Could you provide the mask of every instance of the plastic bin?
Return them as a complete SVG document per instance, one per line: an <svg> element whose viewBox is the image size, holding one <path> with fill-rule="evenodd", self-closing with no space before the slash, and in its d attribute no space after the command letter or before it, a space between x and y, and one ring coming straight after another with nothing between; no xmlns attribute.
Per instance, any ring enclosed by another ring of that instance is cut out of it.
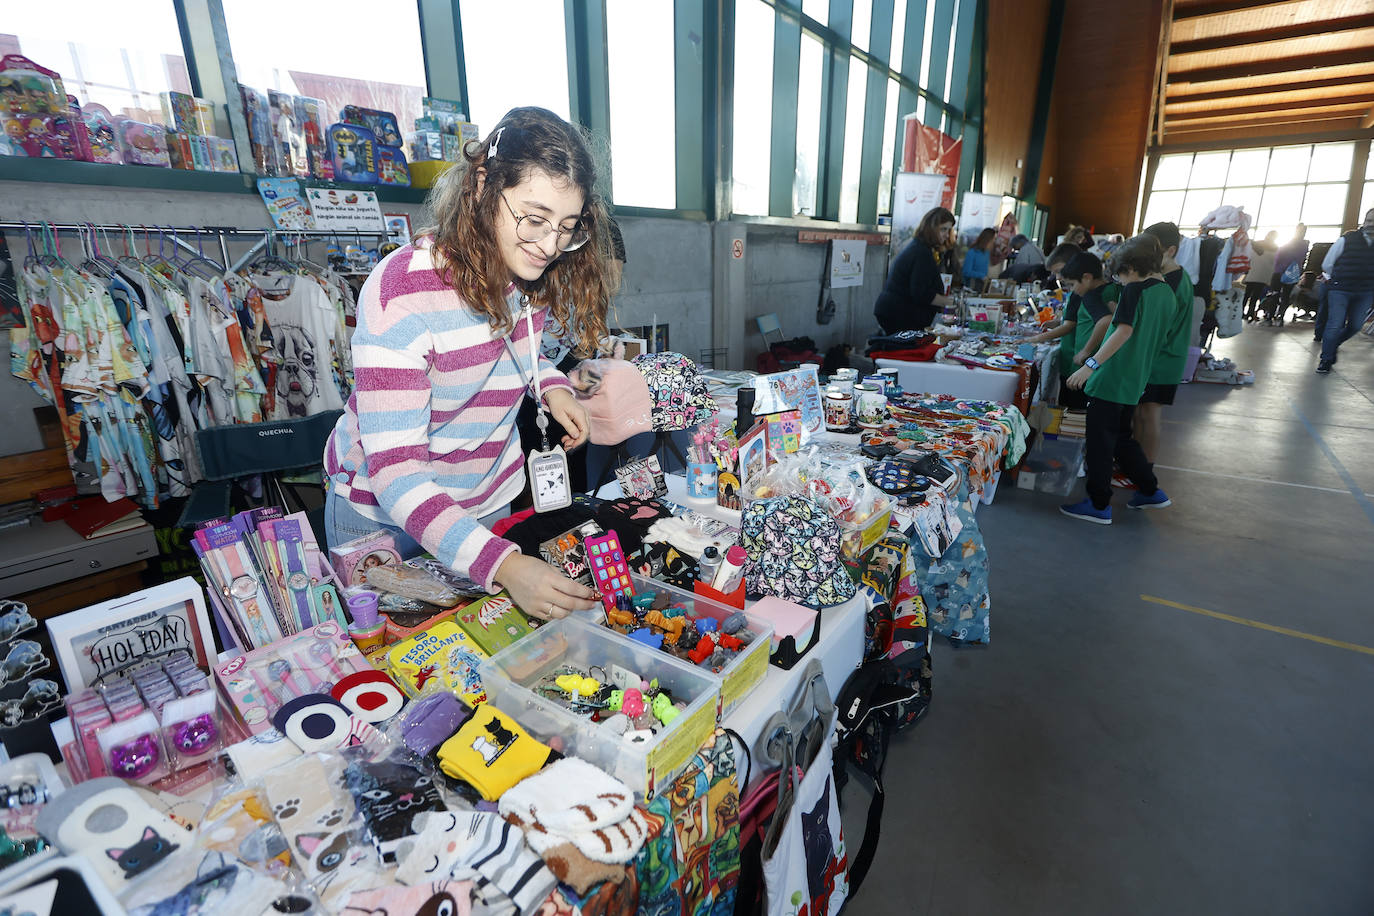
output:
<svg viewBox="0 0 1374 916"><path fill-rule="evenodd" d="M642 798L651 799L661 787L669 786L715 729L720 713L721 679L656 650L649 649L597 625L570 616L547 624L482 663L479 670L490 703L510 715L534 737L546 742L557 738L563 754L579 756L617 777ZM656 678L676 699L688 701L688 706L676 720L643 744L630 744L603 726L582 717L530 689L555 670L566 664L585 670L594 665L608 668L615 663L649 678Z"/></svg>
<svg viewBox="0 0 1374 916"><path fill-rule="evenodd" d="M841 519L837 519L841 535L841 551L844 559L851 562L856 562L886 534L890 524L892 512L892 502L886 495L879 495L882 502L880 509L859 526Z"/></svg>
<svg viewBox="0 0 1374 916"><path fill-rule="evenodd" d="M746 613L749 629L754 632L756 638L718 673L721 681L722 716L727 714L739 705L766 675L773 629L770 623ZM637 593L654 592L667 592L674 604L682 604L687 610L687 616L693 618L709 617L719 622L740 610L702 595L691 593L666 583L631 574ZM628 639L614 630L611 635Z"/></svg>
<svg viewBox="0 0 1374 916"><path fill-rule="evenodd" d="M1018 487L1065 496L1072 492L1083 460L1085 440L1081 438L1043 434L1026 457L1018 481Z"/></svg>

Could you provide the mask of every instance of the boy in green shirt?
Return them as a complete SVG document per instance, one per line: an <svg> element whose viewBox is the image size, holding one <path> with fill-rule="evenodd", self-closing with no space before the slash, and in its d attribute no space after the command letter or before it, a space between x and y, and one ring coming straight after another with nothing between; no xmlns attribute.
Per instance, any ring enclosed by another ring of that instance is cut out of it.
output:
<svg viewBox="0 0 1374 916"><path fill-rule="evenodd" d="M1102 263L1094 256L1089 256L1090 260L1080 260L1085 253L1078 245L1064 244L1055 248L1047 260L1047 268L1059 278L1060 285L1069 293L1061 322L1054 328L1027 338L1027 342L1036 343L1060 339L1059 366L1061 383L1057 400L1061 407L1081 410L1086 407L1087 399L1081 390L1070 388L1064 383L1086 357L1096 351L1106 334L1119 294L1119 286L1104 281ZM1097 292L1090 304L1085 304L1084 297L1091 290Z"/></svg>
<svg viewBox="0 0 1374 916"><path fill-rule="evenodd" d="M1166 333L1135 415L1134 426L1135 436L1151 463L1156 456L1160 433L1162 408L1173 403L1187 360L1192 328L1194 290L1191 279L1175 259L1181 240L1180 230L1175 223L1163 222L1148 226L1143 232L1157 238L1163 249L1163 278L1175 295L1177 306L1167 325Z"/></svg>
<svg viewBox="0 0 1374 916"><path fill-rule="evenodd" d="M1132 417L1149 378L1175 308L1175 297L1159 273L1162 266L1162 249L1154 236L1142 235L1130 239L1116 252L1117 279L1125 285L1113 321L1113 330L1100 347L1067 381L1068 387L1085 389L1090 399L1086 415L1085 458L1087 498L1078 503L1060 506L1064 515L1103 525L1111 524L1111 486L1113 459L1139 490L1128 503L1130 508L1161 508L1170 505L1169 497L1158 487L1151 465L1132 432Z"/></svg>

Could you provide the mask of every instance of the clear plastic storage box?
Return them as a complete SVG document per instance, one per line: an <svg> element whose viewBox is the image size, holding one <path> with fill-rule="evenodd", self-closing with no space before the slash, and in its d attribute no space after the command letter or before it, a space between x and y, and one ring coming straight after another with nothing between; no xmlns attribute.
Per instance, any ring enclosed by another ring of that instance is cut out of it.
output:
<svg viewBox="0 0 1374 916"><path fill-rule="evenodd" d="M755 634L754 640L721 670L722 717L735 709L752 690L762 681L768 670L769 650L773 632L771 624L750 614L745 610L748 628ZM709 617L721 623L733 613L740 613L739 609L663 582L632 574L632 579L637 593L654 592L667 592L674 604L680 603L687 608L687 616L694 618Z"/></svg>
<svg viewBox="0 0 1374 916"><path fill-rule="evenodd" d="M568 617L547 624L482 663L479 670L490 703L509 715L541 742L559 738L562 754L578 756L620 779L642 798L649 799L671 783L715 730L720 714L721 679L659 651L638 644L599 625ZM650 680L654 678L676 699L689 703L679 717L643 744L631 744L604 726L573 714L570 710L533 690L548 675L567 665L586 671L595 665L608 669L614 664L627 668Z"/></svg>

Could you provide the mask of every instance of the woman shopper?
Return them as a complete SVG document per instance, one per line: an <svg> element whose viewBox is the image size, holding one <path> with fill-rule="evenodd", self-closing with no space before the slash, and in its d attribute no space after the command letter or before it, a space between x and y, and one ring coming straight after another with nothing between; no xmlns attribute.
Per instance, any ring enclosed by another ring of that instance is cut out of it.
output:
<svg viewBox="0 0 1374 916"><path fill-rule="evenodd" d="M605 334L608 287L604 251L607 214L595 190L597 169L581 131L543 108L517 108L506 114L483 143L467 145L465 167L448 170L430 197L436 225L382 261L364 285L352 345L356 388L326 447L326 528L331 547L380 528L392 534L403 557L427 550L446 566L492 592L504 587L523 611L548 619L594 606L596 594L488 529L524 486L525 464L515 426L516 412L527 393L540 401L566 432L561 443L571 450L586 441L589 427L585 410L575 402L568 379L537 353L546 317L570 331L588 353Z"/></svg>
<svg viewBox="0 0 1374 916"><path fill-rule="evenodd" d="M989 260L995 232L992 228L984 228L966 254L963 260L961 271L964 287L981 292L986 285L989 273Z"/></svg>
<svg viewBox="0 0 1374 916"><path fill-rule="evenodd" d="M919 330L929 327L938 311L950 303L939 270L939 257L950 247L955 220L953 214L941 206L926 212L913 238L898 254L892 262L885 287L875 302L874 314L885 333L891 334L906 330Z"/></svg>

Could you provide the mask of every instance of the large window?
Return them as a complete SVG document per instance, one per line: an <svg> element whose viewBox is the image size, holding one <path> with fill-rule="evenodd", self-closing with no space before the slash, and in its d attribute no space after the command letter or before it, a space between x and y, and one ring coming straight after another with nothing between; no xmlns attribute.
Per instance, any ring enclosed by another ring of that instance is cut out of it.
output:
<svg viewBox="0 0 1374 916"><path fill-rule="evenodd" d="M1299 221L1307 224L1307 238L1314 242L1332 241L1341 233L1354 149L1352 142L1164 155L1160 158L1144 211L1143 226L1162 221L1176 222L1185 232L1194 230L1208 213L1222 205L1241 207L1252 217L1251 237L1262 237L1272 230L1283 240L1291 238Z"/></svg>
<svg viewBox="0 0 1374 916"><path fill-rule="evenodd" d="M769 211L770 149L773 92L773 57L775 14L773 8L760 0L739 0L736 7L735 27L733 118L732 195L734 212L751 215L767 215Z"/></svg>
<svg viewBox="0 0 1374 916"><path fill-rule="evenodd" d="M800 74L797 101L796 159L794 185L794 214L798 216L816 216L818 188L822 87L825 51L822 42L808 33L804 33L801 41Z"/></svg>
<svg viewBox="0 0 1374 916"><path fill-rule="evenodd" d="M840 222L857 222L857 217L867 80L869 70L858 57L851 56L849 66L841 188L840 194L839 217Z"/></svg>
<svg viewBox="0 0 1374 916"><path fill-rule="evenodd" d="M61 75L66 91L83 104L100 103L113 114L151 123L163 123L158 93L170 90L190 93L191 85L172 0L148 0L139 4L136 15L126 6L101 0L59 0L43 3L6 3L0 21L0 54L20 54Z"/></svg>
<svg viewBox="0 0 1374 916"><path fill-rule="evenodd" d="M535 106L546 108L566 119L570 116L567 48L563 0L506 0L498 4L487 0L459 0L471 116L484 136L512 107ZM378 6L373 3L368 21L381 17Z"/></svg>
<svg viewBox="0 0 1374 916"><path fill-rule="evenodd" d="M389 5L382 15L376 4L365 0L333 0L325 16L315 4L282 2L278 0L222 0L239 83L264 91L277 90L320 99L330 124L339 117L342 107L349 104L393 112L403 133L409 132L422 112L421 98L427 93L417 5L404 3ZM365 31L366 41L359 44L359 28Z"/></svg>
<svg viewBox="0 0 1374 916"><path fill-rule="evenodd" d="M674 9L672 3L646 3L641 0L606 0L613 200L617 205L671 209L676 206L674 67Z"/></svg>

